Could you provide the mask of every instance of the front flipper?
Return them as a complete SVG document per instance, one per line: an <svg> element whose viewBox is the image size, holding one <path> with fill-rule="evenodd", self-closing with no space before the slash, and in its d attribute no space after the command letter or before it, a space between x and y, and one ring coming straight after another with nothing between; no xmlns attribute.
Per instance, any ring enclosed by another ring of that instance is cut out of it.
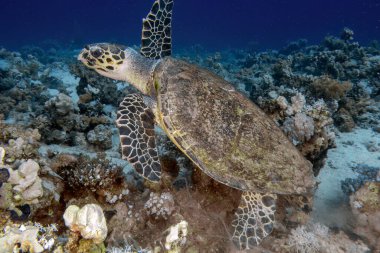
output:
<svg viewBox="0 0 380 253"><path fill-rule="evenodd" d="M232 223L235 230L232 239L235 245L240 249L250 249L260 244L261 241L273 231L274 217L276 209L276 195L270 194L264 194L249 192L243 192L238 209L235 214L235 218Z"/></svg>
<svg viewBox="0 0 380 253"><path fill-rule="evenodd" d="M151 10L145 19L143 19L142 42L140 51L142 55L148 58L155 59L159 59L171 55L171 24L173 4L173 0L156 0L153 5Z"/></svg>
<svg viewBox="0 0 380 253"><path fill-rule="evenodd" d="M122 151L122 158L128 160L133 166L137 172L150 181L160 181L161 168L155 141L154 122L154 115L152 110L144 101L143 95L137 94L130 94L124 98L120 105L117 115L116 123L119 130L120 139Z"/></svg>

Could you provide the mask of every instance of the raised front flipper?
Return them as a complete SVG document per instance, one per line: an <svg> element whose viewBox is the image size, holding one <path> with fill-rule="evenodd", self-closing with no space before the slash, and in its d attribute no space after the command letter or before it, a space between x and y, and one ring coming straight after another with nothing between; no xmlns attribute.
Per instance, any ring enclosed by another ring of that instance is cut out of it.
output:
<svg viewBox="0 0 380 253"><path fill-rule="evenodd" d="M143 95L137 94L132 94L125 97L121 103L117 114L117 118L116 122L118 127L122 152L122 158L128 160L133 166L137 172L150 181L159 181L161 173L161 168L155 141L154 122L154 115L152 110L144 101Z"/></svg>
<svg viewBox="0 0 380 253"><path fill-rule="evenodd" d="M173 4L173 0L156 0L154 3L150 12L144 20L143 18L142 43L140 51L142 55L148 58L155 59L159 59L171 55L171 24Z"/></svg>
<svg viewBox="0 0 380 253"><path fill-rule="evenodd" d="M243 192L238 209L235 214L235 218L232 223L232 225L235 229L232 238L235 245L240 249L250 249L260 244L263 238L269 235L273 231L274 217L276 207L275 203L276 199L276 195L270 194L264 194L249 192Z"/></svg>

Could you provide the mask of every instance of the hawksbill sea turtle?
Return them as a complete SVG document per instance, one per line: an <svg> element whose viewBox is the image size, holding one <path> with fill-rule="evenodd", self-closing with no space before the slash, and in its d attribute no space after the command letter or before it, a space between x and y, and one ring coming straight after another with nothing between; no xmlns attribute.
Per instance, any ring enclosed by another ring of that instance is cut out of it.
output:
<svg viewBox="0 0 380 253"><path fill-rule="evenodd" d="M122 154L122 158L128 160L137 172L146 179L155 182L160 180L161 168L156 145L154 126L159 126L186 156L205 173L214 179L229 186L243 191L232 225L234 229L232 240L239 249L248 249L258 245L262 240L272 232L276 207L277 194L295 194L309 196L313 194L315 186L311 163L304 158L272 120L252 102L221 77L195 65L171 57L171 27L173 0L156 0L147 17L143 19L142 42L140 53L129 47L106 43L99 43L86 46L77 58L87 66L104 76L117 80L126 81L136 87L141 93L127 95L121 103L118 111L116 124L119 130Z"/></svg>

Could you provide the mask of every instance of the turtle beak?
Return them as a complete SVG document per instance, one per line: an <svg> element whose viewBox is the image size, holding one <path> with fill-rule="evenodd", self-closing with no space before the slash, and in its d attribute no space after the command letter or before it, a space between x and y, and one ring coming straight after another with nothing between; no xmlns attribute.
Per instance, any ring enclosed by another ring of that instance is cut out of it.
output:
<svg viewBox="0 0 380 253"><path fill-rule="evenodd" d="M94 59L92 59L88 57L89 53L90 52L86 49L83 49L80 53L77 58L77 60L81 61L83 64L89 67L93 66L94 62Z"/></svg>

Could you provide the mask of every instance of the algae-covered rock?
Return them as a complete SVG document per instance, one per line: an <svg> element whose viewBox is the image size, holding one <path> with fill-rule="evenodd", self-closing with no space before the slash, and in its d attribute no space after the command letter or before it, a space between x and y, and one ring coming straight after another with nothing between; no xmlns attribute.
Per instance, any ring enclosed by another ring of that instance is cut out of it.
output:
<svg viewBox="0 0 380 253"><path fill-rule="evenodd" d="M376 250L380 250L380 182L367 182L356 192L350 196L350 203L352 211L356 219L356 225L354 229L355 233L367 239L372 247Z"/></svg>
<svg viewBox="0 0 380 253"><path fill-rule="evenodd" d="M54 97L45 103L46 110L47 109L52 110L56 112L58 114L62 116L66 115L73 111L74 109L74 104L71 98L65 94L61 93L58 96Z"/></svg>
<svg viewBox="0 0 380 253"><path fill-rule="evenodd" d="M104 253L106 252L106 248L104 244L104 243L95 244L94 241L90 240L81 239L79 242L79 244L78 248L76 252L79 253Z"/></svg>
<svg viewBox="0 0 380 253"><path fill-rule="evenodd" d="M112 147L112 129L102 124L101 124L99 125L98 125L92 130L87 133L87 138L88 142L92 144L100 147L103 149L108 149Z"/></svg>

